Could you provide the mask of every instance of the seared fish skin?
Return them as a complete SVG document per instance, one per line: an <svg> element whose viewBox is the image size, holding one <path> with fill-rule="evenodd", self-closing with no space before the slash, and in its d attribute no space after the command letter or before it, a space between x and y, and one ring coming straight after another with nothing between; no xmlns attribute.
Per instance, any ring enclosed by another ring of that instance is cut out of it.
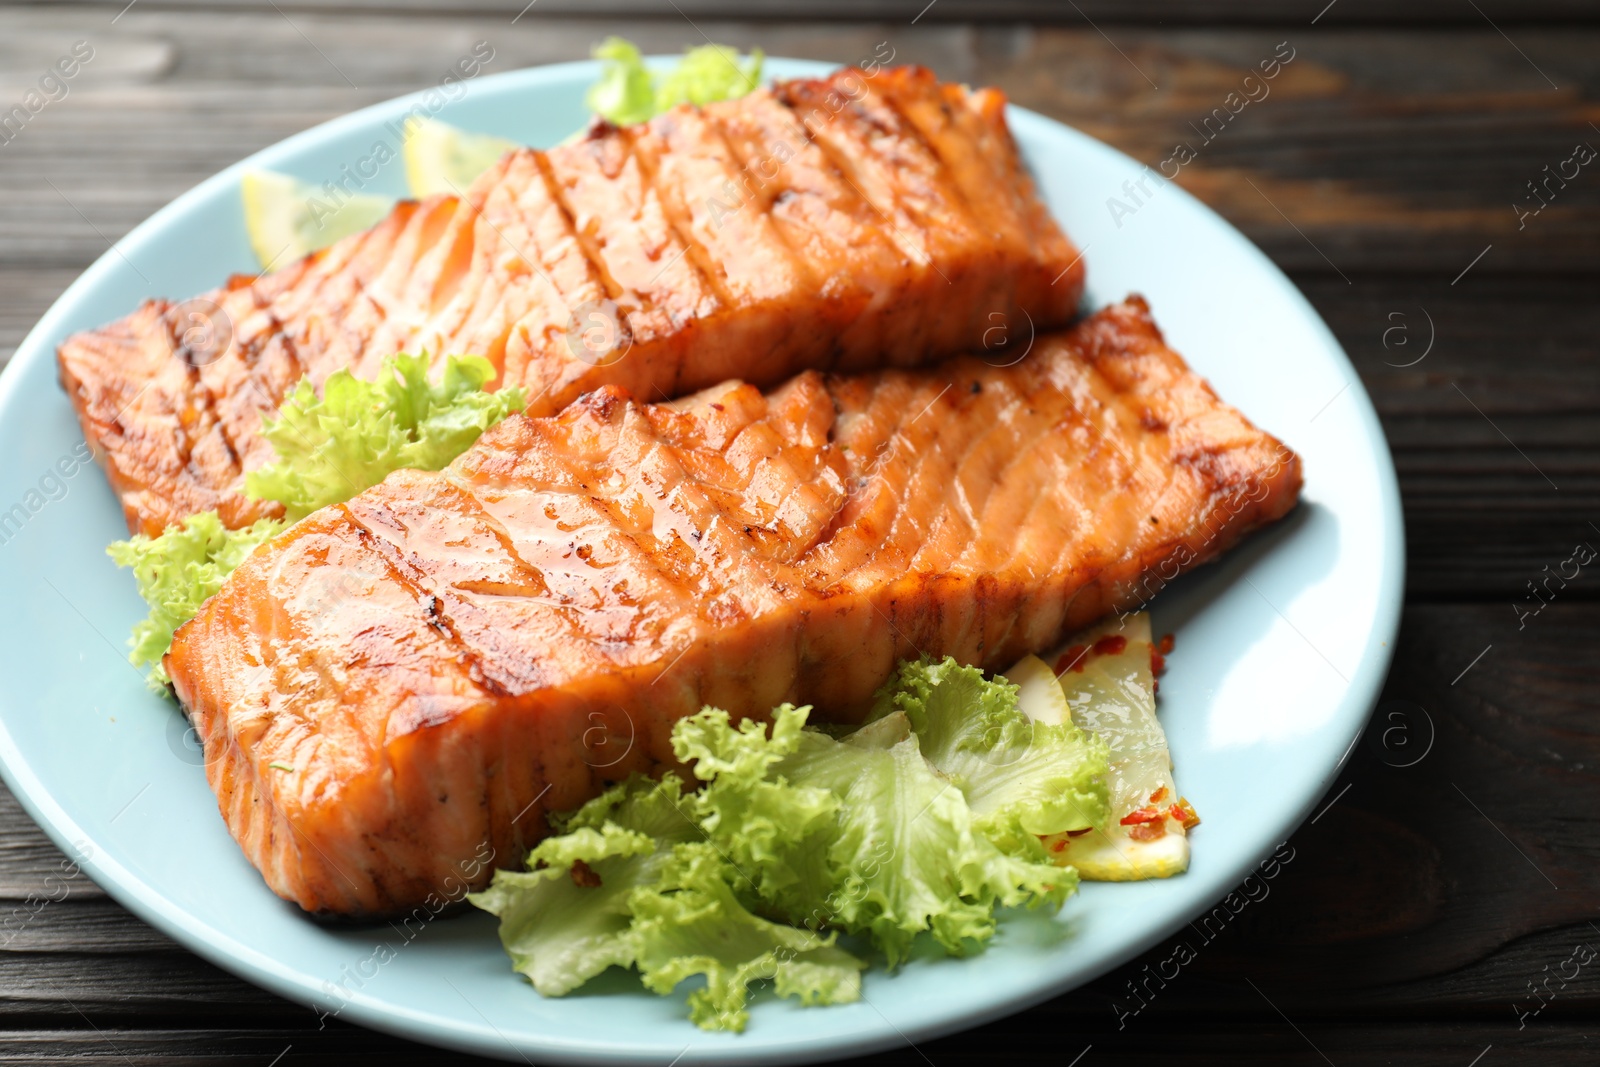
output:
<svg viewBox="0 0 1600 1067"><path fill-rule="evenodd" d="M208 775L230 829L275 892L312 912L378 916L420 904L487 851L504 867L546 832L545 812L574 808L614 779L671 765L670 726L707 703L758 717L783 700L816 705L818 718L857 721L898 660L927 653L996 669L1111 611L1140 605L1176 574L1208 560L1295 506L1302 478L1298 457L1226 404L1165 345L1142 300L1134 298L1039 341L1022 362L1002 368L968 356L928 368L846 376L807 371L769 393L731 382L673 404L643 404L612 385L584 395L556 417L512 416L440 474L401 471L345 504L319 511L258 550L178 634L164 664L204 743Z"/></svg>
<svg viewBox="0 0 1600 1067"><path fill-rule="evenodd" d="M213 507L234 528L281 510L242 495L244 474L275 458L258 430L301 376L318 385L340 367L370 379L384 358L400 351L486 355L507 383L526 386L532 414L554 414L581 393L612 383L647 401L670 399L732 377L769 387L804 369L852 371L923 363L1069 323L1083 290L1083 262L1036 195L1005 122L1002 93L940 84L926 69L896 68L785 83L700 110L684 106L635 128L596 125L579 144L510 153L463 194L402 203L378 226L261 278L239 277L191 302L150 301L122 321L68 338L58 349L60 374L88 439L102 454L131 531L152 533Z"/></svg>

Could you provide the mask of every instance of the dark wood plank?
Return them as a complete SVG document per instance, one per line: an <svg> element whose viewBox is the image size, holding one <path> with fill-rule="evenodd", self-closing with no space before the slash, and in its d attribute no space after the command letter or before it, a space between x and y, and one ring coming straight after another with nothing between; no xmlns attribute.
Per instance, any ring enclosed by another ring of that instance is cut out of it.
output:
<svg viewBox="0 0 1600 1067"><path fill-rule="evenodd" d="M0 1057L6 1064L156 1065L264 1067L295 1067L302 1064L443 1065L491 1064L495 1061L424 1048L393 1037L332 1021L324 1031L316 1030L316 1020L284 1027L242 1021L226 1029L188 1026L179 1018L158 1019L146 1028L91 1024L90 1019L78 1018L78 1027L41 1030L36 1024L0 1032Z"/></svg>
<svg viewBox="0 0 1600 1067"><path fill-rule="evenodd" d="M860 60L888 40L898 60L926 63L948 78L995 83L1022 103L1080 127L1158 168L1183 141L1200 153L1178 178L1293 271L1349 276L1366 271L1412 271L1450 280L1492 244L1474 273L1594 270L1600 238L1600 179L1582 170L1539 216L1520 223L1512 205L1530 194L1525 185L1568 157L1579 140L1595 139L1591 86L1600 82L1600 31L1525 27L1514 45L1489 25L1443 33L1398 27L1375 39L1365 32L1122 28L1105 35L1093 29L852 24L824 31L802 24L672 19L629 21L626 29L650 50L674 51L709 36L778 53L841 61ZM165 12L139 5L113 25L84 25L85 7L10 8L0 70L42 72L72 40L88 33L97 52L66 99L43 110L0 154L0 172L12 192L0 206L0 265L81 265L181 190L240 157L314 123L436 80L478 39L496 49L490 71L583 56L614 22L550 17L537 8L515 24L485 15L398 20L358 14ZM1295 54L1262 100L1246 107L1208 142L1196 134L1282 41ZM1084 197L1110 201L1119 190L1083 190Z"/></svg>
<svg viewBox="0 0 1600 1067"><path fill-rule="evenodd" d="M1545 278L1485 275L1470 275L1453 287L1447 279L1409 275L1359 276L1348 286L1336 277L1296 275L1296 280L1344 345L1379 412L1400 479L1408 539L1408 598L1417 600L1499 599L1512 619L1510 603L1528 596L1527 583L1567 558L1580 540L1600 545L1600 451L1600 375L1594 371L1592 291L1600 278L1590 275ZM1559 595L1570 600L1600 597L1600 574L1574 579Z"/></svg>
<svg viewBox="0 0 1600 1067"><path fill-rule="evenodd" d="M1051 0L782 0L675 0L673 5L688 18L851 20L879 20L893 25L916 21L971 22L1017 21L1050 24L1082 24L1090 20L1109 25L1306 25L1337 26L1370 25L1481 26L1490 21L1504 26L1592 23L1600 19L1594 5L1580 0L1479 0L1475 7L1446 0L1414 0L1403 5L1376 0L1312 0L1302 3L1283 3L1278 0L1144 0L1132 4L1108 0L1081 0L1074 4ZM371 10L513 16L529 5L523 0L283 0L275 5L258 0L144 0L141 5L157 9L230 9L269 12L276 6L288 11ZM661 15L664 0L539 0L538 9L548 14L644 18ZM127 0L31 0L35 3L66 3L116 14Z"/></svg>
<svg viewBox="0 0 1600 1067"><path fill-rule="evenodd" d="M1319 1029L1296 1020L1293 1026L1264 1006L1253 1018L1242 1013L1223 1019L1183 1020L1181 1034L1147 1028L1117 1032L1113 1026L1031 1013L1017 1018L1003 1031L981 1031L845 1062L890 1067L989 1065L996 1062L996 1039L1003 1041L1017 1062L1067 1064L1087 1050L1080 1063L1085 1067L1102 1065L1232 1067L1248 1059L1290 1067L1375 1063L1401 1067L1465 1067L1492 1045L1494 1050L1480 1062L1489 1067L1509 1049L1524 1061L1563 1067L1593 1063L1589 1027L1578 1021L1546 1022L1508 1040L1503 1023L1483 1020L1430 1021L1407 1025L1368 1021ZM0 1034L0 1056L9 1064L92 1065L153 1065L283 1067L318 1064L372 1064L386 1067L485 1064L495 1062L405 1045L385 1035L345 1028L324 1033L255 1028L221 1030L88 1028L68 1030L25 1030Z"/></svg>
<svg viewBox="0 0 1600 1067"><path fill-rule="evenodd" d="M0 267L0 368L7 364L25 336L80 272L80 268L32 268L21 266L8 268Z"/></svg>
<svg viewBox="0 0 1600 1067"><path fill-rule="evenodd" d="M0 150L0 178L10 193L0 204L0 267L83 266L152 212L217 170L305 128L401 93L434 86L482 40L495 50L487 74L582 57L616 26L600 20L521 21L480 18L394 20L387 17L147 12L135 6L114 25L84 24L85 9L25 8L8 10L0 50L3 91L16 98L78 39L90 40L95 53L61 102L48 105ZM758 36L771 51L847 62L869 58L882 35L868 25L828 32L795 25L763 28ZM899 46L899 57L963 77L971 74L970 32L959 27L914 27ZM703 42L689 22L675 18L632 25L628 30L646 50L673 52ZM721 39L755 40L754 27L707 24Z"/></svg>
<svg viewBox="0 0 1600 1067"><path fill-rule="evenodd" d="M1512 204L1538 205L1525 185L1569 157L1578 142L1599 142L1587 104L1594 51L1577 31L1526 30L1515 47L1497 33L1388 31L1379 36L1358 32L1188 32L1129 28L1104 38L1070 31L995 31L983 38L994 42L977 80L1006 89L1014 101L1076 126L1163 172L1216 209L1287 269L1348 277L1371 270L1419 272L1452 280L1492 243L1475 272L1595 270L1596 228L1600 226L1600 178L1581 171L1540 215L1520 222ZM1269 82L1242 80L1279 52L1294 58ZM1121 190L1083 190L1110 206ZM1180 144L1196 155L1185 166Z"/></svg>

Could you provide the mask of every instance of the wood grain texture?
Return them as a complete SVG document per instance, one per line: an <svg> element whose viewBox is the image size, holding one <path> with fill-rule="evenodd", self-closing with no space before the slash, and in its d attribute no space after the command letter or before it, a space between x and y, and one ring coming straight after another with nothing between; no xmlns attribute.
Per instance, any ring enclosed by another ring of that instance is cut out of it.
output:
<svg viewBox="0 0 1600 1067"><path fill-rule="evenodd" d="M1489 21L1502 25L1594 23L1600 19L1593 5L1580 0L1479 0L1474 6L1447 0L1417 0L1403 5L1379 0L1311 0L1286 4L1277 0L1142 0L1134 5L1111 0L934 0L718 0L674 0L674 5L686 18L924 21L1022 21L1047 24L1101 22L1109 24L1200 25L1305 25L1376 25L1479 26ZM375 10L468 13L513 16L528 6L527 0L293 0L144 0L143 6L167 9L299 10ZM545 14L647 18L661 14L660 0L539 0L538 7ZM113 15L127 5L125 0L30 0L34 3L70 4Z"/></svg>
<svg viewBox="0 0 1600 1067"><path fill-rule="evenodd" d="M676 0L693 24L655 0L543 0L512 24L525 0L138 3L86 1L0 6L0 101L15 100L74 39L92 40L97 54L65 100L49 105L0 154L0 360L86 264L169 199L243 155L353 108L431 84L478 39L494 43L492 71L579 57L597 38L622 27L650 51L675 51L709 37L784 54L841 61L871 54L880 40L947 77L991 84L1156 166L1283 40L1296 51L1268 97L1245 108L1182 169L1178 182L1222 213L1285 267L1341 340L1379 412L1399 469L1409 540L1407 608L1384 705L1270 891L1208 937L1181 931L1123 969L1001 1024L874 1058L874 1064L989 1063L999 1042L1059 1063L1182 1064L1593 1063L1600 971L1591 965L1564 986L1551 977L1579 944L1600 949L1599 726L1600 572L1583 572L1535 616L1527 587L1583 539L1599 545L1600 427L1594 292L1600 280L1600 174L1585 170L1519 229L1528 183L1600 131L1600 11L1594 4L1343 0L1313 3L940 1L911 24L925 2L815 0L803 13L851 20L830 25L780 21L795 4ZM63 881L62 856L7 794L0 793L0 1062L437 1064L469 1061L315 1016L214 968L131 917L82 875ZM1197 956L1163 987L1152 983L1182 940ZM1128 983L1154 991L1137 1013Z"/></svg>
<svg viewBox="0 0 1600 1067"><path fill-rule="evenodd" d="M649 51L675 51L710 37L779 54L846 62L870 56L880 40L889 42L897 60L926 63L946 78L997 84L1019 103L1071 123L1157 168L1182 141L1198 153L1178 178L1291 270L1341 276L1382 270L1454 277L1492 244L1473 274L1591 270L1600 233L1600 176L1582 172L1536 217L1520 221L1513 204L1536 204L1527 188L1587 137L1600 144L1589 87L1600 81L1600 51L1588 33L1528 26L1511 43L1493 28L1359 30L1252 30L1044 28L1013 26L851 24L830 28L672 19L629 22L628 31ZM83 24L84 8L5 8L0 91L15 97L77 38L97 49L66 99L43 110L0 153L0 173L14 193L0 204L0 265L82 266L132 226L201 178L300 129L399 93L432 85L477 40L492 43L492 72L581 56L615 24L530 14L515 24L478 14L390 19L359 15L147 11L141 3L112 25ZM1282 41L1295 55L1264 97L1222 124L1204 125ZM1117 189L1082 194L1109 202Z"/></svg>

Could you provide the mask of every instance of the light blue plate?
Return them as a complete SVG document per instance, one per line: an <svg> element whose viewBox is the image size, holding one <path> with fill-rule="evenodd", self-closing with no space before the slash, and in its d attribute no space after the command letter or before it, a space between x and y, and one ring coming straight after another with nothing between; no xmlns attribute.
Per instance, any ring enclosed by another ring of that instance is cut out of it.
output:
<svg viewBox="0 0 1600 1067"><path fill-rule="evenodd" d="M278 169L321 183L398 140L390 126L408 107L441 102L421 94L366 109L293 137L210 179L155 215L89 268L31 332L0 382L0 581L14 599L0 638L0 753L6 781L45 830L124 906L202 956L281 995L369 1026L489 1056L581 1063L791 1062L858 1054L971 1026L1064 992L1141 952L1225 895L1310 812L1358 738L1387 669L1401 605L1404 545L1395 475L1374 411L1347 357L1307 302L1255 246L1174 184L1136 186L1142 166L1096 141L1035 114L1012 109L1013 128L1057 217L1085 251L1094 306L1143 292L1174 345L1227 399L1304 456L1306 499L1295 515L1216 565L1162 593L1153 606L1158 632L1177 632L1160 698L1181 789L1203 816L1188 874L1162 882L1086 885L1057 918L1010 918L988 952L968 960L920 958L896 974L869 972L861 1004L821 1009L761 997L744 1036L702 1034L685 1021L682 999L652 997L620 973L599 983L607 991L545 1001L511 971L484 914L437 920L410 939L400 927L332 928L313 923L269 892L227 833L176 708L151 694L123 658L125 635L143 612L129 576L106 559L105 544L125 534L119 509L98 471L71 460L83 440L56 377L53 347L71 332L120 318L148 296L188 297L255 266L240 217L239 180L246 166ZM582 92L597 70L580 62L481 78L437 115L465 127L549 146L583 123ZM382 165L366 191L403 192L403 164ZM819 65L774 59L775 76L818 73Z"/></svg>

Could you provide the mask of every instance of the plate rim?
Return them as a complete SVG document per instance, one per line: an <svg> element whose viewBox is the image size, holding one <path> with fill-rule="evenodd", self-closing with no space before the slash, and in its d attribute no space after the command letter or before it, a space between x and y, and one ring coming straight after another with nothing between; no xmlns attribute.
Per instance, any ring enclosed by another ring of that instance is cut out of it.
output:
<svg viewBox="0 0 1600 1067"><path fill-rule="evenodd" d="M1349 356L1317 311L1277 264L1225 218L1174 182L1176 195L1234 237L1331 353L1343 361L1365 440L1373 451L1385 559L1378 581L1373 623L1341 702L1364 707L1345 748L1317 781L1300 789L1297 803L1285 804L1271 840L1287 841L1337 779L1366 729L1392 662L1404 603L1406 551L1403 511L1392 453L1370 397ZM1215 902L1182 908L1178 919L1153 925L1124 944L1091 972L1038 983L1028 993L993 1002L984 1001L902 1028L888 1021L873 1034L830 1034L824 1030L787 1044L727 1043L698 1049L682 1062L732 1062L758 1055L774 1063L825 1061L936 1038L1013 1014L1101 977L1170 936ZM16 347L12 365L53 358L58 322L125 257L220 187L236 184L243 171L266 165L421 102L432 89L419 89L339 115L258 150L189 188L114 242L61 293ZM206 961L288 1000L317 1009L320 993L313 978L209 925L186 925L189 914L143 879L102 852L78 859L79 866L119 904ZM499 1042L479 1027L357 997L343 1005L338 1016L407 1039L503 1059L531 1054L562 1062L617 1063L654 1062L653 1051L636 1043L570 1039L556 1034L543 1035L539 1044ZM90 836L66 812L46 788L0 713L0 774L25 811L63 852L73 855ZM479 76L474 82L495 83L506 91L538 93L548 83L599 70L594 60L571 60ZM1007 103L1008 122L1087 143L1137 168L1143 164L1108 144L1048 116ZM767 63L791 76L811 76L839 69L828 62L770 56ZM8 370L0 376L0 414L20 399L22 374ZM1230 879L1239 882L1277 846L1269 844ZM677 57L653 55L646 58L654 66ZM7 712L14 698L0 697Z"/></svg>

